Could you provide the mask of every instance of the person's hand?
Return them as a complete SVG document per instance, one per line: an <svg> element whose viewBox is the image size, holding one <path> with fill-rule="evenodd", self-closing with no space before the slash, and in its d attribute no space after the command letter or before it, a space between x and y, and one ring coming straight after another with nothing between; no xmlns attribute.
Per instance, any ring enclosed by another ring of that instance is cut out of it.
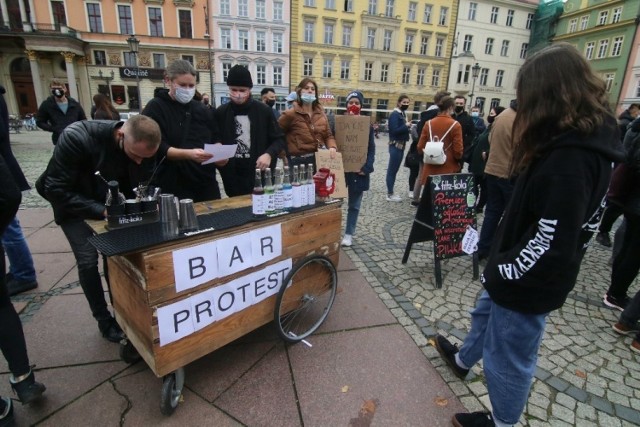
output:
<svg viewBox="0 0 640 427"><path fill-rule="evenodd" d="M358 176L359 175L363 176L367 174L361 170L358 172Z"/></svg>
<svg viewBox="0 0 640 427"><path fill-rule="evenodd" d="M256 162L256 168L259 169L263 170L269 167L270 167L271 161L271 155L267 153L265 153L258 158Z"/></svg>
<svg viewBox="0 0 640 427"><path fill-rule="evenodd" d="M331 159L335 159L336 157L337 149L334 147L332 147L329 149L330 153L330 157Z"/></svg>
<svg viewBox="0 0 640 427"><path fill-rule="evenodd" d="M482 154L482 158L484 162L485 160L485 163L487 159L487 155L486 151L483 151Z"/></svg>
<svg viewBox="0 0 640 427"><path fill-rule="evenodd" d="M203 149L197 148L195 148L190 150L189 155L190 160L195 161L193 162L201 163L212 158L213 158L213 154L207 152Z"/></svg>

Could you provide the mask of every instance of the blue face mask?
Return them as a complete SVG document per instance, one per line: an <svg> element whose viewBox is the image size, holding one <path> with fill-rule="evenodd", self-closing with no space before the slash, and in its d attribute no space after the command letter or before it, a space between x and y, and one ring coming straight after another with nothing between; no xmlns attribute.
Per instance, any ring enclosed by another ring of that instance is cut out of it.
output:
<svg viewBox="0 0 640 427"><path fill-rule="evenodd" d="M312 103L316 100L316 96L312 94L302 94L300 97L303 103L307 104L311 104Z"/></svg>
<svg viewBox="0 0 640 427"><path fill-rule="evenodd" d="M478 118L479 116L479 112L471 112L471 116L475 118Z"/></svg>

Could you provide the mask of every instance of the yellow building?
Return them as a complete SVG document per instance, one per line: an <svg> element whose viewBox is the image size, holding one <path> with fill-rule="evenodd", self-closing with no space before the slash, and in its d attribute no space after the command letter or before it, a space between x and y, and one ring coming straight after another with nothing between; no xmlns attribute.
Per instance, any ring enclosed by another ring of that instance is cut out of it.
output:
<svg viewBox="0 0 640 427"><path fill-rule="evenodd" d="M459 0L430 0L426 1L390 0L293 0L291 6L291 32L290 79L293 86L307 75L317 81L322 102L329 109L344 107L344 98L349 90L361 89L365 97L365 108L380 110L390 110L394 108L399 94L407 94L412 98L413 111L423 110L427 102L431 102L436 91L446 89ZM387 117L382 111L376 113L376 118Z"/></svg>

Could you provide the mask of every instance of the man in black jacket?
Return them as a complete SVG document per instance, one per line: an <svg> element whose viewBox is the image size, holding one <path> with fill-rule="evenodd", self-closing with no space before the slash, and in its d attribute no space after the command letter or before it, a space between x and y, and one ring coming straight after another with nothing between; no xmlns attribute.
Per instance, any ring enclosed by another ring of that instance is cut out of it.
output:
<svg viewBox="0 0 640 427"><path fill-rule="evenodd" d="M87 120L84 110L78 102L73 98L67 97L64 84L54 79L50 85L52 96L48 97L40 106L36 116L36 125L46 131L52 132L52 141L54 145L57 143L60 133L69 125L77 121Z"/></svg>
<svg viewBox="0 0 640 427"><path fill-rule="evenodd" d="M455 110L452 117L459 122L462 128L463 136L463 144L464 146L463 159L461 163L465 161L469 156L473 140L476 134L476 130L474 122L472 118L465 110L466 98L460 95L455 97Z"/></svg>
<svg viewBox="0 0 640 427"><path fill-rule="evenodd" d="M47 168L36 184L38 191L53 205L55 222L62 228L77 261L79 281L103 337L112 342L119 342L123 336L122 331L108 311L98 267L98 252L87 240L94 234L92 230L84 221L88 219L106 219L105 203L107 192L106 181L118 180L120 190L128 199L133 197L132 189L150 177L154 164L153 159L160 145L160 130L156 122L146 116L136 115L124 123L116 121L85 121L72 124L63 131ZM104 179L95 175L98 171Z"/></svg>

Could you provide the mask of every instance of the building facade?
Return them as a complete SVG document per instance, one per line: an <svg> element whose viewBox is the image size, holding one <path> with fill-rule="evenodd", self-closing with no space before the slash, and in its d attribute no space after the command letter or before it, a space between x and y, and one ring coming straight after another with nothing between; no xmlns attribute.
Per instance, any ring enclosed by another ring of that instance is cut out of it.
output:
<svg viewBox="0 0 640 427"><path fill-rule="evenodd" d="M618 113L620 113L627 108L633 103L640 104L640 25L636 29L636 30L631 48L631 52L624 78L617 107Z"/></svg>
<svg viewBox="0 0 640 427"><path fill-rule="evenodd" d="M479 107L481 114L487 114L490 109L498 105L508 106L510 101L516 98L515 87L518 70L527 57L530 35L535 13L538 6L538 1L530 0L461 0L452 59L448 87L452 94L466 96L468 108L474 105Z"/></svg>

